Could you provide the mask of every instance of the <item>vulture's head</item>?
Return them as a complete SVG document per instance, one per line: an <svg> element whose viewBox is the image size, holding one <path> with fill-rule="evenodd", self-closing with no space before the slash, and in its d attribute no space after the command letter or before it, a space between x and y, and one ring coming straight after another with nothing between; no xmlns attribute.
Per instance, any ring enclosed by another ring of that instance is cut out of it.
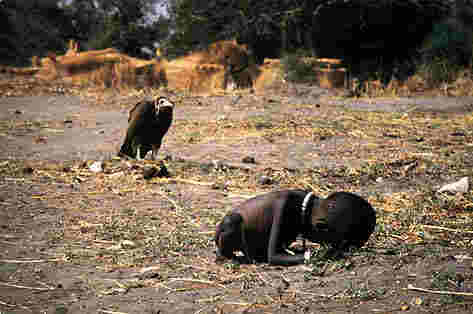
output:
<svg viewBox="0 0 473 314"><path fill-rule="evenodd" d="M160 97L155 100L155 108L156 116L158 116L161 114L172 114L173 110L175 105L166 98L164 97Z"/></svg>

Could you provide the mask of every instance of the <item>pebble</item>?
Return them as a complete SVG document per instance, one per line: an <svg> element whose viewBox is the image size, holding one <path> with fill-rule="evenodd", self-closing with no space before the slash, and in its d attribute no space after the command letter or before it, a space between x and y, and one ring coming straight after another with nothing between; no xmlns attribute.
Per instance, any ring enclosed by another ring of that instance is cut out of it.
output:
<svg viewBox="0 0 473 314"><path fill-rule="evenodd" d="M100 161L96 161L94 162L89 166L89 170L95 173L102 172L103 170L102 162Z"/></svg>
<svg viewBox="0 0 473 314"><path fill-rule="evenodd" d="M250 156L247 156L243 158L242 161L243 163L254 164L256 163L255 158Z"/></svg>
<svg viewBox="0 0 473 314"><path fill-rule="evenodd" d="M272 179L270 177L266 176L261 176L258 180L258 184L263 185L268 185L272 183Z"/></svg>

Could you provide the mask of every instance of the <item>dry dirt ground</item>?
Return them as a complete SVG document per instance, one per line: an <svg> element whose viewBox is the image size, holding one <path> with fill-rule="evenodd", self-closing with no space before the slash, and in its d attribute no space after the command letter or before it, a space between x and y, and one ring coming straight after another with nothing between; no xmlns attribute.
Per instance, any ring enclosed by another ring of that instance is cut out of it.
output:
<svg viewBox="0 0 473 314"><path fill-rule="evenodd" d="M0 285L0 313L372 313L473 313L473 193L437 193L438 186L466 177L472 178L473 154L473 98L417 95L409 98L342 98L334 92L307 85L293 85L254 94L246 92L203 97L172 93L164 90L148 93L166 95L177 104L174 123L165 139L157 161L126 161L115 157L126 130L128 109L145 93L134 91L115 92L71 89L54 82L39 86L33 79L2 77L0 81ZM376 209L378 225L368 244L335 260L324 258L324 248L311 243L314 256L308 264L294 267L276 267L265 264L249 265L230 262L215 264L214 227L227 211L248 197L269 191L294 187L312 189L323 197L336 190L352 191L366 197ZM169 178L143 179L143 169L163 163L171 173ZM92 165L98 161L103 168L94 173Z"/></svg>

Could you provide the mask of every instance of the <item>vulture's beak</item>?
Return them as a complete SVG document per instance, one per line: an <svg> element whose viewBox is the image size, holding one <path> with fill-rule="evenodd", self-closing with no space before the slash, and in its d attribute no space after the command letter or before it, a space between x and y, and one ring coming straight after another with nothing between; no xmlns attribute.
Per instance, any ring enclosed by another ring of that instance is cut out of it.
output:
<svg viewBox="0 0 473 314"><path fill-rule="evenodd" d="M170 102L170 101L166 99L162 99L158 104L158 107L174 107L174 104Z"/></svg>
<svg viewBox="0 0 473 314"><path fill-rule="evenodd" d="M169 108L173 109L175 105L171 102L168 100L164 98L161 98L156 100L155 105L157 110L157 114L159 113L160 109L166 107L171 107Z"/></svg>

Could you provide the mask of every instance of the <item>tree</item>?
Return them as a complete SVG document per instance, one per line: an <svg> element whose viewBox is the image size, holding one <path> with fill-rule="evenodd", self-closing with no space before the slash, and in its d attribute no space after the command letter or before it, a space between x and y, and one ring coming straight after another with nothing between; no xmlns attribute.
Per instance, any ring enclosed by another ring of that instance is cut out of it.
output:
<svg viewBox="0 0 473 314"><path fill-rule="evenodd" d="M239 6L242 1L235 1L213 0L209 1L203 0L169 0L168 12L171 20L172 33L167 44L168 55L175 56L181 55L192 50L204 48L213 42L232 38L235 29L233 24L237 15L239 14Z"/></svg>
<svg viewBox="0 0 473 314"><path fill-rule="evenodd" d="M368 63L371 67L367 72L376 72L380 70L384 73L385 82L390 79L394 67L415 55L419 46L428 33L432 31L433 25L450 14L459 3L468 3L471 8L471 1L427 0L423 1L413 0L283 0L212 0L206 1L174 0L174 16L176 23L176 32L174 36L190 47L218 39L236 38L239 43L247 44L252 51L257 63L262 63L265 57L279 57L285 53L303 48L306 54L343 59L353 73L366 72ZM393 39L403 37L402 44Z"/></svg>
<svg viewBox="0 0 473 314"><path fill-rule="evenodd" d="M156 4L163 3L164 0L74 0L68 4L64 3L64 6L68 11L73 20L75 39L78 40L85 49L103 49L113 47L123 52L133 56L139 56L142 46L153 47L154 42L167 36L168 29L165 32L166 19L160 18L152 20L151 16L155 13L154 8Z"/></svg>
<svg viewBox="0 0 473 314"><path fill-rule="evenodd" d="M4 62L20 64L25 64L27 59L34 55L45 55L47 51L52 51L63 50L65 47L65 36L68 36L72 30L70 21L67 15L63 9L57 6L57 2L52 0L36 1L30 1L22 0L18 1L10 0L0 1L0 13L2 20L3 27L0 28L0 37L3 41L0 58Z"/></svg>

